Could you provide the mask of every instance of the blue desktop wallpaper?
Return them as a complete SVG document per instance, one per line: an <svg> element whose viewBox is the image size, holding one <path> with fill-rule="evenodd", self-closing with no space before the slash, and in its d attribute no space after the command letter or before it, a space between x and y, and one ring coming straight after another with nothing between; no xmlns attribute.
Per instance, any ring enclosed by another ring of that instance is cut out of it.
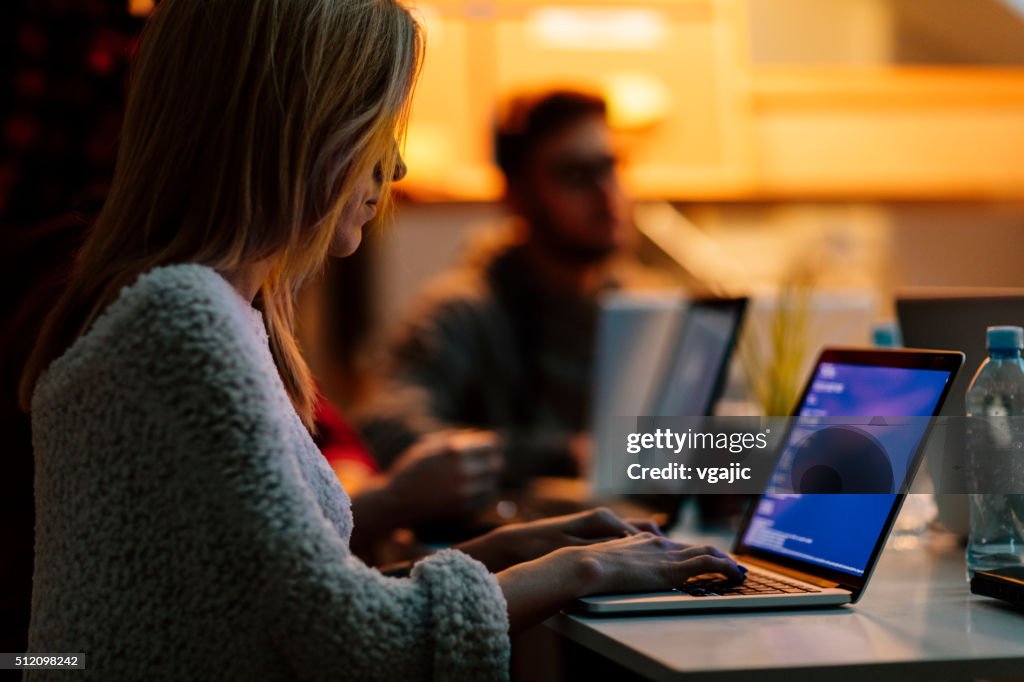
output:
<svg viewBox="0 0 1024 682"><path fill-rule="evenodd" d="M949 376L947 371L822 363L818 367L811 386L798 412L800 419L790 435L773 475L773 481L789 480L795 446L815 430L820 417L893 417L878 424L862 424L855 427L875 438L888 456L897 490L902 483L912 459L923 437ZM862 575L884 524L897 498L896 494L766 494L761 498L742 543L855 575ZM902 421L898 417L918 417Z"/></svg>

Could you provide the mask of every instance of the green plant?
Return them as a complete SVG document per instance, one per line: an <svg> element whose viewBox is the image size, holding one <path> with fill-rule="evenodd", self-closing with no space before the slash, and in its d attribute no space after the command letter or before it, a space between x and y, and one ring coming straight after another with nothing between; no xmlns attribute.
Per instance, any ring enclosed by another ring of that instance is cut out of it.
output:
<svg viewBox="0 0 1024 682"><path fill-rule="evenodd" d="M740 346L741 360L752 396L766 416L787 416L798 398L802 372L808 349L809 302L813 289L810 275L803 273L785 282L780 289L776 306L769 321L768 330L759 329L752 323L748 325Z"/></svg>

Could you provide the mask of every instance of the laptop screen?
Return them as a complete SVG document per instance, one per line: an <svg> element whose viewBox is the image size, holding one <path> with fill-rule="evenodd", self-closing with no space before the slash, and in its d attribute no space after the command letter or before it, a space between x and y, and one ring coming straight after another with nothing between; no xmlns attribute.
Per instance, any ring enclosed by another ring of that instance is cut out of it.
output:
<svg viewBox="0 0 1024 682"><path fill-rule="evenodd" d="M1024 291L987 290L983 289L949 289L942 295L925 290L897 299L896 307L904 341L907 347L956 349L966 353L964 371L960 373L942 410L944 416L963 416L965 409L964 396L972 377L987 355L986 342L986 329L993 325L1020 325L1024 320Z"/></svg>
<svg viewBox="0 0 1024 682"><path fill-rule="evenodd" d="M886 524L928 425L928 419L899 420L898 417L932 417L951 374L945 370L874 366L820 362L797 412L799 419L789 435L773 474L774 481L791 480L795 447L814 431L817 417L869 417L859 429L877 441L889 460L881 465L891 468L892 491L886 494L762 495L740 542L744 545L855 576L862 576Z"/></svg>
<svg viewBox="0 0 1024 682"><path fill-rule="evenodd" d="M745 299L698 301L690 305L683 326L670 352L663 383L649 414L664 417L710 415L717 398L742 318L745 305Z"/></svg>

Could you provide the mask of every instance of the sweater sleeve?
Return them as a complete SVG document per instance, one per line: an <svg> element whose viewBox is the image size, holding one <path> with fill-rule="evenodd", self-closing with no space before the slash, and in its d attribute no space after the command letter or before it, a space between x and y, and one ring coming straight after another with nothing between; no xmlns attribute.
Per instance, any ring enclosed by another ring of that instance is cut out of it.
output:
<svg viewBox="0 0 1024 682"><path fill-rule="evenodd" d="M268 377L260 362L260 344L235 311L212 299L206 289L183 286L174 290L173 299L147 308L180 312L167 320L143 314L136 329L152 340L145 372L152 392L157 392L174 441L173 453L187 469L200 471L193 509L202 510L208 498L207 511L191 522L215 526L196 553L209 559L208 577L216 584L210 589L235 596L258 625L267 646L273 649L296 679L392 680L397 679L483 680L506 679L509 649L505 601L495 577L477 562L457 551L445 551L421 561L407 579L387 578L355 557L322 511L293 454L295 417L276 376Z"/></svg>

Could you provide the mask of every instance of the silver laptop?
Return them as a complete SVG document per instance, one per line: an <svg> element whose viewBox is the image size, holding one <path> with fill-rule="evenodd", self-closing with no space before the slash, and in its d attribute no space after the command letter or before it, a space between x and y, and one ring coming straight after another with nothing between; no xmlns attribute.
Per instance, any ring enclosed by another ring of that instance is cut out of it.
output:
<svg viewBox="0 0 1024 682"><path fill-rule="evenodd" d="M672 345L675 332L685 318L688 304L681 294L668 292L633 293L620 291L602 301L595 352L591 426L594 441L590 477L592 495L601 499L613 497L616 491L612 466L617 450L612 423L616 416L642 414L649 408L653 386L659 385L658 378L664 364L664 358Z"/></svg>
<svg viewBox="0 0 1024 682"><path fill-rule="evenodd" d="M690 304L680 329L663 365L661 384L646 414L654 417L708 416L712 414L723 389L729 364L740 332L747 304L747 298L719 299L694 299Z"/></svg>
<svg viewBox="0 0 1024 682"><path fill-rule="evenodd" d="M596 354L592 430L595 440L591 482L593 494L598 497L610 495L616 490L614 464L619 446L611 427L614 416L643 415L672 417L710 415L721 394L747 306L746 298L685 300L673 295L630 295L611 298L602 307Z"/></svg>
<svg viewBox="0 0 1024 682"><path fill-rule="evenodd" d="M904 342L909 347L957 350L965 354L964 371L960 373L940 415L964 417L965 411L964 397L971 379L986 356L986 330L988 326L999 325L1024 326L1024 289L982 288L919 288L899 291L896 300L897 314Z"/></svg>
<svg viewBox="0 0 1024 682"><path fill-rule="evenodd" d="M986 342L986 328L995 325L1024 325L1024 290L1009 288L932 287L900 290L897 295L896 308L904 343L911 347L957 350L965 354L965 362L940 413L944 417L963 417L965 413L965 395L972 378L987 355ZM949 492L936 495L939 521L949 530L966 538L969 530L969 508L961 460L953 454L965 452L964 430L960 428L945 428L928 445L926 457L930 474L937 488Z"/></svg>
<svg viewBox="0 0 1024 682"><path fill-rule="evenodd" d="M606 614L745 610L834 606L856 602L864 591L920 461L930 422L926 418L909 439L905 430L886 450L894 474L892 491L886 494L849 494L777 495L766 492L754 500L736 538L731 556L751 570L744 584L727 584L717 576L702 576L670 592L590 596L574 602L573 609L590 614ZM793 416L807 417L933 417L939 412L964 358L959 352L826 349L819 357ZM770 480L790 480L793 458L779 457ZM789 451L803 436L795 425L784 439L780 454Z"/></svg>

